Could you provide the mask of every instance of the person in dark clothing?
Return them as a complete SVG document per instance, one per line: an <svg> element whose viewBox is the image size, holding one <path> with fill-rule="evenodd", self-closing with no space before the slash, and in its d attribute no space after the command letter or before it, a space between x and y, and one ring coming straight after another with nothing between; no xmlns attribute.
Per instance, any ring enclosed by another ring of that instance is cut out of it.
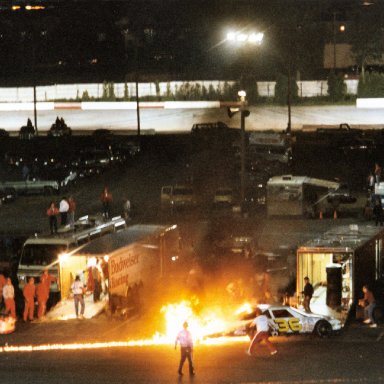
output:
<svg viewBox="0 0 384 384"><path fill-rule="evenodd" d="M384 222L383 213L383 209L380 198L376 198L374 207L373 208L373 213L375 220L375 225L378 226L379 222L382 227L383 225L383 220Z"/></svg>
<svg viewBox="0 0 384 384"><path fill-rule="evenodd" d="M303 305L306 312L311 313L310 306L310 302L313 295L314 290L312 285L310 282L309 278L306 276L304 279L304 284L305 282L304 288L302 293L304 296L304 298Z"/></svg>

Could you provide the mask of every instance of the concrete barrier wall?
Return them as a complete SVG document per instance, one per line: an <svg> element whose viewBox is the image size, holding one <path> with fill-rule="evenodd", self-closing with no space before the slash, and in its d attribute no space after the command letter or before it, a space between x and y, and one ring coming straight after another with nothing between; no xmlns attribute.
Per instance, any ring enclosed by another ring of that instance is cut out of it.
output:
<svg viewBox="0 0 384 384"><path fill-rule="evenodd" d="M60 84L36 87L36 97L37 101L42 102L64 100L70 101L82 99L83 95L87 93L89 97L98 99L103 96L104 84L100 83L95 83L91 84ZM234 81L205 81L181 82L163 82L158 84L159 92L161 96L165 96L169 93L174 94L183 86L185 87L187 83L191 86L198 84L207 90L211 87L215 90L223 90L226 84L233 85ZM33 87L19 87L17 88L0 88L0 102L33 102ZM307 97L326 96L328 89L327 80L321 80L317 81L298 81L299 97ZM113 83L114 95L118 98L124 98L126 88L129 97L134 97L136 94L136 83ZM263 97L273 97L275 89L275 82L257 82L258 94ZM156 87L156 83L139 83L139 94L141 97L148 96L157 96ZM346 80L347 92L353 95L357 94L357 90L358 80Z"/></svg>

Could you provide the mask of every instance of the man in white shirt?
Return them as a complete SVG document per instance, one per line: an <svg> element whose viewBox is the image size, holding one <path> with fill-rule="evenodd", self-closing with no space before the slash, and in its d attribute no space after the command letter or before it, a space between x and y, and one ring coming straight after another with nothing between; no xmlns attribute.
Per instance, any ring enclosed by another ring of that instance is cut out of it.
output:
<svg viewBox="0 0 384 384"><path fill-rule="evenodd" d="M61 224L62 226L66 226L67 224L68 214L69 208L69 204L66 198L67 197L63 197L60 202L59 205L59 209L61 220Z"/></svg>
<svg viewBox="0 0 384 384"><path fill-rule="evenodd" d="M79 308L79 302L81 306L80 316L80 319L84 318L85 305L84 298L84 285L82 281L81 280L79 275L77 275L71 287L74 298L74 302L75 308L76 318L78 318L79 316L78 312Z"/></svg>
<svg viewBox="0 0 384 384"><path fill-rule="evenodd" d="M260 308L256 308L256 317L253 321L253 325L256 325L256 330L255 335L252 340L248 349L247 354L252 355L253 350L256 344L262 343L263 339L265 343L269 350L271 355L273 355L277 353L275 346L270 342L269 337L269 328L268 319L262 312Z"/></svg>
<svg viewBox="0 0 384 384"><path fill-rule="evenodd" d="M193 341L192 336L188 328L188 322L183 322L183 328L178 334L175 341L175 350L177 347L177 343L181 344L180 345L180 350L181 354L179 366L178 373L181 377L183 375L182 370L185 360L188 359L189 367L189 372L192 377L195 374L193 364L192 358L193 348Z"/></svg>
<svg viewBox="0 0 384 384"><path fill-rule="evenodd" d="M14 288L13 286L10 278L7 278L2 290L2 294L4 298L5 307L5 311L10 314L12 318L16 319L16 315L15 302L14 298L15 296Z"/></svg>

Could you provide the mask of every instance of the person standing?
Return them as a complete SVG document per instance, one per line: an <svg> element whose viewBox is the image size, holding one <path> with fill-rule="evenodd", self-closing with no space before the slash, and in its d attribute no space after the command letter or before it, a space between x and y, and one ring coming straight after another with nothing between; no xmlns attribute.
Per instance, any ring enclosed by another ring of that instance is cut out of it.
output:
<svg viewBox="0 0 384 384"><path fill-rule="evenodd" d="M0 273L0 293L2 292L3 288L6 283L6 280L4 275L1 271ZM0 295L0 307L2 304L2 295Z"/></svg>
<svg viewBox="0 0 384 384"><path fill-rule="evenodd" d="M381 177L382 169L380 165L378 164L380 163L375 163L374 173L375 177L376 184L379 184L381 181Z"/></svg>
<svg viewBox="0 0 384 384"><path fill-rule="evenodd" d="M59 210L56 206L54 202L51 202L48 209L47 210L47 215L49 219L49 223L50 229L51 234L57 233L58 224L57 223L57 215L59 214Z"/></svg>
<svg viewBox="0 0 384 384"><path fill-rule="evenodd" d="M25 304L24 309L23 318L26 323L27 319L28 319L33 322L34 318L35 298L36 288L34 282L34 278L30 277L27 284L25 285L23 290L24 302Z"/></svg>
<svg viewBox="0 0 384 384"><path fill-rule="evenodd" d="M375 204L373 208L373 213L375 220L375 225L378 226L379 222L382 227L383 225L384 220L383 213L383 208L382 206L380 197L377 197L375 200Z"/></svg>
<svg viewBox="0 0 384 384"><path fill-rule="evenodd" d="M62 198L59 204L59 208L61 220L61 226L65 226L67 225L68 217L69 205L67 200L66 197L62 197Z"/></svg>
<svg viewBox="0 0 384 384"><path fill-rule="evenodd" d="M181 377L183 375L182 370L185 360L188 359L189 368L189 372L192 377L195 373L193 365L193 361L192 357L193 353L193 341L192 336L188 328L188 322L183 322L183 328L177 335L175 342L175 351L179 342L180 346L180 353L181 353L178 371L178 373Z"/></svg>
<svg viewBox="0 0 384 384"><path fill-rule="evenodd" d="M2 290L2 295L4 299L5 305L5 310L7 314L10 314L13 319L17 319L16 318L15 295L14 288L12 284L11 278L8 277L4 286Z"/></svg>
<svg viewBox="0 0 384 384"><path fill-rule="evenodd" d="M252 323L256 327L256 331L247 351L247 355L252 355L255 345L261 343L263 340L269 350L271 355L277 354L277 350L269 339L269 325L267 316L263 315L261 309L257 307L256 310L256 316Z"/></svg>
<svg viewBox="0 0 384 384"><path fill-rule="evenodd" d="M77 318L83 319L84 317L85 308L84 293L85 288L83 283L81 280L79 275L77 275L71 287L74 299L75 313ZM79 303L81 307L80 314L79 316Z"/></svg>
<svg viewBox="0 0 384 384"><path fill-rule="evenodd" d="M71 228L73 229L75 225L75 219L76 203L72 195L68 199L68 203L69 207L68 212L68 223L70 227Z"/></svg>
<svg viewBox="0 0 384 384"><path fill-rule="evenodd" d="M93 300L95 303L99 301L100 301L101 289L102 289L101 286L102 279L100 270L98 264L97 264L93 266L92 267L93 287Z"/></svg>
<svg viewBox="0 0 384 384"><path fill-rule="evenodd" d="M111 204L113 199L112 194L108 189L107 187L104 187L104 189L100 197L100 199L102 203L103 214L104 218L108 219L110 216Z"/></svg>
<svg viewBox="0 0 384 384"><path fill-rule="evenodd" d="M306 276L304 279L304 284L305 282L304 288L302 293L304 296L303 305L304 309L307 313L311 313L310 306L310 302L312 298L314 291L312 284L310 282L309 277Z"/></svg>
<svg viewBox="0 0 384 384"><path fill-rule="evenodd" d="M126 198L123 203L123 215L124 219L128 221L129 220L131 219L131 203L129 199L127 198Z"/></svg>
<svg viewBox="0 0 384 384"><path fill-rule="evenodd" d="M364 321L365 324L370 324L370 327L375 328L377 327L377 325L374 318L374 312L376 305L376 301L373 293L368 286L369 285L364 285L362 289L364 294L364 299L363 297L362 303L364 307L364 311L366 319Z"/></svg>
<svg viewBox="0 0 384 384"><path fill-rule="evenodd" d="M38 318L42 320L43 319L45 318L46 310L47 306L47 302L49 298L50 289L51 283L57 280L56 277L53 276L49 274L47 269L44 269L44 270L40 278L40 283L37 287L36 289L36 293L38 304Z"/></svg>

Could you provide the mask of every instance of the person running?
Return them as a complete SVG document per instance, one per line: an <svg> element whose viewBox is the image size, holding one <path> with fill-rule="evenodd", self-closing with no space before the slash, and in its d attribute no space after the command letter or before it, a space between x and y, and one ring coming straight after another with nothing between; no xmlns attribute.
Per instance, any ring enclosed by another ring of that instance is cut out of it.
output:
<svg viewBox="0 0 384 384"><path fill-rule="evenodd" d="M263 315L261 309L257 307L256 310L256 316L252 323L256 327L256 331L247 351L247 355L252 355L255 346L263 341L264 341L266 345L269 350L271 355L277 354L277 350L269 339L269 325L267 316Z"/></svg>
<svg viewBox="0 0 384 384"><path fill-rule="evenodd" d="M178 371L178 373L181 377L183 375L182 370L185 360L188 359L189 368L189 372L192 377L195 374L193 365L193 361L192 357L193 353L193 341L192 336L188 328L188 322L183 322L183 328L177 335L175 342L175 351L179 342L180 346L180 353L181 353Z"/></svg>

